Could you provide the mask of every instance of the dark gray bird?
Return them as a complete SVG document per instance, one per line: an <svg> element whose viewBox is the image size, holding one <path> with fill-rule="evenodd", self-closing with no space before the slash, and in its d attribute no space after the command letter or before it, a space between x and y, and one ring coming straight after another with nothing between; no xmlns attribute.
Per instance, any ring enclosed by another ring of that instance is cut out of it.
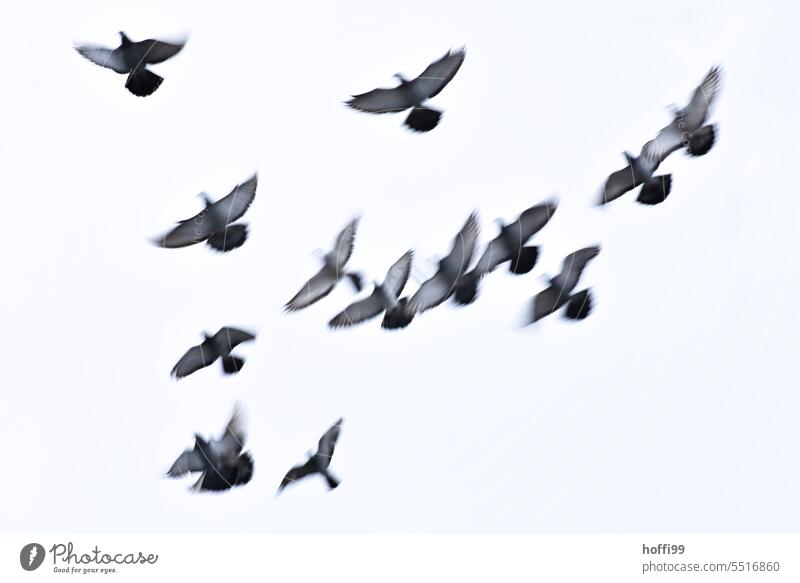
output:
<svg viewBox="0 0 800 583"><path fill-rule="evenodd" d="M701 156L707 153L715 143L716 129L714 125L704 125L711 107L718 97L721 87L722 69L716 65L710 69L700 84L695 90L687 106L681 109L673 108L673 119L671 123L660 130L656 138L648 143L642 153L650 158L663 161L669 154L679 149L686 148L688 154L695 156Z"/></svg>
<svg viewBox="0 0 800 583"><path fill-rule="evenodd" d="M167 473L168 477L176 478L192 472L202 472L198 480L190 489L195 492L210 491L218 492L248 483L252 478L254 467L253 458L249 452L242 452L246 438L246 433L243 426L241 409L237 406L222 436L218 439L206 440L196 433L194 448L185 450L175 461Z"/></svg>
<svg viewBox="0 0 800 583"><path fill-rule="evenodd" d="M311 279L307 281L297 293L283 308L287 311L296 311L304 308L327 296L341 279L346 276L358 292L363 288L360 274L353 272L346 272L344 268L352 253L359 219L355 218L339 233L332 250L323 256L323 266Z"/></svg>
<svg viewBox="0 0 800 583"><path fill-rule="evenodd" d="M340 418L336 423L327 430L319 440L317 452L313 454L309 451L307 461L292 468L283 479L277 491L276 496L287 486L312 474L319 474L324 477L330 489L334 489L339 485L339 481L330 473L329 468L344 418Z"/></svg>
<svg viewBox="0 0 800 583"><path fill-rule="evenodd" d="M153 241L156 245L167 248L181 248L205 241L208 246L217 251L224 253L243 245L248 235L247 225L243 223L233 224L245 214L255 198L258 179L256 174L249 179L238 185L226 196L213 203L205 192L198 195L205 201L205 208L195 216L179 222L175 228Z"/></svg>
<svg viewBox="0 0 800 583"><path fill-rule="evenodd" d="M119 32L121 43L119 47L112 49L95 45L79 45L75 47L80 54L97 65L110 69L120 74L129 75L124 86L133 94L139 96L147 96L153 93L161 85L163 78L150 71L146 66L163 62L180 52L185 45L185 41L175 44L152 39L136 42L131 41L123 32Z"/></svg>
<svg viewBox="0 0 800 583"><path fill-rule="evenodd" d="M612 173L607 179L603 188L599 204L606 204L618 198L627 192L641 185L642 189L637 199L641 204L655 205L664 201L671 191L672 179L671 174L659 175L653 175L660 164L660 159L652 158L644 154L651 142L647 142L643 148L639 156L635 157L627 151L623 153L629 165Z"/></svg>
<svg viewBox="0 0 800 583"><path fill-rule="evenodd" d="M400 299L395 307L387 311L382 322L382 327L388 329L404 328L411 322L416 313L420 313L438 306L450 297L456 289L456 285L468 268L472 260L479 231L477 213L473 212L468 218L455 238L449 254L438 262L437 272L429 279L423 282L417 291L410 299L404 298Z"/></svg>
<svg viewBox="0 0 800 583"><path fill-rule="evenodd" d="M532 270L538 258L539 248L535 246L526 246L527 241L549 222L557 207L557 202L551 199L527 209L513 222L506 226L499 218L500 232L496 238L488 243L484 252L474 268L468 272L459 280L453 297L457 304L465 305L473 302L477 296L479 280L505 262L510 262L509 271L515 274L526 274Z"/></svg>
<svg viewBox="0 0 800 583"><path fill-rule="evenodd" d="M581 249L570 254L563 260L561 273L549 279L550 285L533 298L529 322L529 325L552 313L567 303L565 317L575 320L581 320L588 316L592 308L592 297L588 288L573 294L572 292L576 286L582 273L588 262L598 255L600 250L600 246L592 246Z"/></svg>
<svg viewBox="0 0 800 583"><path fill-rule="evenodd" d="M200 344L189 349L174 366L170 375L177 380L187 376L201 369L210 365L217 359L221 358L223 371L227 374L234 374L239 372L244 365L245 359L231 354L232 350L241 343L254 340L256 335L233 327L224 327L212 336L205 332L203 333L204 341Z"/></svg>
<svg viewBox="0 0 800 583"><path fill-rule="evenodd" d="M453 78L463 63L465 56L465 48L454 51L450 51L438 60L432 63L415 79L409 80L400 74L394 75L400 81L400 85L394 88L379 88L360 95L355 95L347 102L348 106L360 111L377 114L398 112L410 109L412 110L404 122L412 131L427 132L437 127L443 112L424 105L427 100L437 95Z"/></svg>
<svg viewBox="0 0 800 583"><path fill-rule="evenodd" d="M382 283L375 282L373 291L369 296L351 303L346 309L330 320L329 325L332 328L351 326L371 319L386 311L394 309L399 304L399 297L409 278L413 257L413 250L409 250L390 267Z"/></svg>

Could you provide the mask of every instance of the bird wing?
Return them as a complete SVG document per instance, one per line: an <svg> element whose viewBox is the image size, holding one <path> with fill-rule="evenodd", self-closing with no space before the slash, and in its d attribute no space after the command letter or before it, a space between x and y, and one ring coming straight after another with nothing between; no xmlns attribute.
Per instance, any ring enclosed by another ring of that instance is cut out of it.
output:
<svg viewBox="0 0 800 583"><path fill-rule="evenodd" d="M168 477L179 477L191 472L203 471L206 467L205 461L202 455L195 449L191 449L183 452L175 461L167 473Z"/></svg>
<svg viewBox="0 0 800 583"><path fill-rule="evenodd" d="M355 218L339 233L334 244L332 251L328 254L332 259L331 263L337 266L338 269L342 269L349 259L352 253L354 246L354 242L359 221L359 218Z"/></svg>
<svg viewBox="0 0 800 583"><path fill-rule="evenodd" d="M179 222L177 226L160 237L152 240L157 245L166 248L180 248L193 245L202 242L215 233L212 223L213 223L207 215L207 211L205 209L193 217Z"/></svg>
<svg viewBox="0 0 800 583"><path fill-rule="evenodd" d="M401 294L409 278L413 257L413 250L408 250L405 254L398 259L388 270L383 283L383 287L397 297Z"/></svg>
<svg viewBox="0 0 800 583"><path fill-rule="evenodd" d="M467 269L472 259L474 253L479 231L477 213L473 212L468 218L462 228L456 236L454 240L449 254L441 261L446 270L458 273L457 280Z"/></svg>
<svg viewBox="0 0 800 583"><path fill-rule="evenodd" d="M526 209L517 220L506 227L514 236L519 238L520 246L524 245L529 239L546 225L552 217L557 207L557 202L551 199ZM518 248L511 251L518 252Z"/></svg>
<svg viewBox="0 0 800 583"><path fill-rule="evenodd" d="M641 184L640 178L636 176L633 165L634 164L629 162L628 166L616 171L609 175L604 185L599 204L605 204L614 200Z"/></svg>
<svg viewBox="0 0 800 583"><path fill-rule="evenodd" d="M243 419L243 413L241 407L237 405L229 421L223 434L220 438L214 445L217 450L218 456L229 465L234 465L238 457L244 446L246 439L246 432Z"/></svg>
<svg viewBox="0 0 800 583"><path fill-rule="evenodd" d="M255 173L251 178L235 187L229 194L212 205L214 215L224 217L228 225L242 217L252 203L255 197L258 179Z"/></svg>
<svg viewBox="0 0 800 583"><path fill-rule="evenodd" d="M685 118L685 123L688 129L692 132L701 127L705 121L711 106L717 98L721 87L721 68L717 66L713 66L708 72L700 84L695 90L689 103L682 112Z"/></svg>
<svg viewBox="0 0 800 583"><path fill-rule="evenodd" d="M365 93L352 96L353 97L345 103L350 107L363 112L380 114L398 112L412 107L416 105L409 87L403 85L393 88L378 88Z"/></svg>
<svg viewBox="0 0 800 583"><path fill-rule="evenodd" d="M222 327L214 336L214 341L217 346L222 346L229 351L242 342L251 341L256 338L254 334L232 327Z"/></svg>
<svg viewBox="0 0 800 583"><path fill-rule="evenodd" d="M308 280L292 299L288 301L284 307L287 311L296 311L304 308L314 303L329 294L333 289L337 281L336 277L327 269L324 267Z"/></svg>
<svg viewBox="0 0 800 583"><path fill-rule="evenodd" d="M568 294L577 284L582 272L590 260L597 256L600 250L599 246L590 246L571 253L563 260L561 273L557 278L563 290Z"/></svg>
<svg viewBox="0 0 800 583"><path fill-rule="evenodd" d="M316 462L311 458L303 464L295 466L286 474L278 488L278 494L287 486L317 471Z"/></svg>
<svg viewBox="0 0 800 583"><path fill-rule="evenodd" d="M550 314L562 306L569 301L570 297L569 293L564 291L561 287L553 284L540 292L533 298L531 313L529 321L531 324Z"/></svg>
<svg viewBox="0 0 800 583"><path fill-rule="evenodd" d="M176 380L187 376L209 365L219 356L212 351L209 344L205 343L190 348L173 367L171 374Z"/></svg>
<svg viewBox="0 0 800 583"><path fill-rule="evenodd" d="M365 298L352 303L344 310L329 321L329 327L335 328L351 326L365 321L377 316L384 311L384 305L377 289L371 294Z"/></svg>
<svg viewBox="0 0 800 583"><path fill-rule="evenodd" d="M127 73L131 70L125 62L120 49L111 49L95 45L78 45L74 47L83 57L100 66L111 69L120 74Z"/></svg>
<svg viewBox="0 0 800 583"><path fill-rule="evenodd" d="M144 47L146 51L143 61L147 64L155 64L160 63L174 56L182 50L185 45L185 41L178 43L169 43L152 39L149 39L136 44Z"/></svg>
<svg viewBox="0 0 800 583"><path fill-rule="evenodd" d="M339 418L321 437L318 443L318 448L316 456L323 458L321 461L326 468L329 464L334 452L337 441L340 434L341 426L343 422L343 418Z"/></svg>
<svg viewBox="0 0 800 583"><path fill-rule="evenodd" d="M439 269L435 275L423 283L408 302L408 308L411 313L422 312L437 306L447 299L454 290L458 278L449 278L443 269Z"/></svg>
<svg viewBox="0 0 800 583"><path fill-rule="evenodd" d="M454 77L463 63L465 56L465 48L454 51L449 51L440 59L432 63L416 78L411 83L414 95L423 95L427 98L431 98L437 95Z"/></svg>

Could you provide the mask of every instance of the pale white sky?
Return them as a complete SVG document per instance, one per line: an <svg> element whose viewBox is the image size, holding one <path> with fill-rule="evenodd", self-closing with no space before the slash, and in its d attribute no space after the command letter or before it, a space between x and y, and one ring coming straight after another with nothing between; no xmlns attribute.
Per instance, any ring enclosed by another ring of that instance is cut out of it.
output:
<svg viewBox="0 0 800 583"><path fill-rule="evenodd" d="M229 2L83 2L78 9L53 2L27 5L0 23L5 85L0 101L0 152L5 224L0 428L5 449L0 526L3 531L114 532L496 532L791 532L800 522L796 362L800 207L791 170L797 157L798 79L787 66L797 60L796 9L790 2L672 2L549 3L491 2L299 2L276 5ZM377 322L331 334L324 324L354 297L345 285L305 312L286 316L280 307L319 266L309 252L327 245L354 213L364 215L351 265L377 278L410 246L420 258L443 253L470 210L480 210L483 242L496 234L493 218L507 218L557 192L562 201L555 218L536 238L544 253L533 274L516 278L499 271L485 280L478 303L461 311L445 305L421 317L403 333L384 333ZM665 106L684 102L711 64L725 67L724 87L713 118L721 124L718 145L701 160L674 154L661 168L673 173L673 193L661 207L642 207L629 195L603 210L591 206L605 177L670 119ZM221 496L188 494L189 483L160 478L196 432L218 435L237 399L247 408L255 473L252 483ZM402 128L403 115L368 116L343 107L348 95L391 84L394 72L417 75L428 62L463 44L468 56L456 79L433 102L446 110L439 128L418 136ZM256 169L260 177L248 244L223 258L203 247L164 251L147 240L199 209L202 189L219 198ZM124 90L124 78L85 61L71 48L74 41L114 44L120 29L134 39L191 34L184 52L153 70L166 79L155 95L141 100ZM577 325L553 317L532 331L518 328L527 300L542 287L538 274L556 271L564 254L597 241L604 248L582 279L595 290L596 310ZM239 350L249 361L240 375L225 379L216 366L175 384L168 376L173 363L207 331L228 324L259 331L258 341ZM346 419L332 468L343 484L330 495L321 480L311 480L272 498L283 475L340 415Z"/></svg>

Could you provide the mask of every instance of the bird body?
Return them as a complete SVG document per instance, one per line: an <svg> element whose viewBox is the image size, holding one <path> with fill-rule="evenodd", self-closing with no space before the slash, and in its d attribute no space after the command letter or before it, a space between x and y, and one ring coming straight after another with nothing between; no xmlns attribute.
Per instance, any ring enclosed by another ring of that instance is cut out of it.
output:
<svg viewBox="0 0 800 583"><path fill-rule="evenodd" d="M340 433L344 418L340 418L319 439L317 453L309 453L307 461L290 469L283 479L277 491L276 496L287 486L313 474L319 474L324 477L330 489L335 489L339 484L339 480L330 473L329 468Z"/></svg>
<svg viewBox="0 0 800 583"><path fill-rule="evenodd" d="M223 491L249 482L252 477L254 466L253 457L247 452L242 452L246 438L246 433L243 426L241 409L237 406L222 436L216 440L207 440L196 433L194 448L185 450L175 461L167 473L168 477L176 478L192 472L203 472L191 489L195 492L210 491Z"/></svg>
<svg viewBox="0 0 800 583"><path fill-rule="evenodd" d="M200 344L189 349L174 366L170 375L177 380L185 377L200 369L208 366L218 359L222 360L223 371L228 374L235 374L244 366L245 360L230 353L240 343L255 340L255 335L233 327L223 327L214 335L203 333L204 341Z"/></svg>
<svg viewBox="0 0 800 583"><path fill-rule="evenodd" d="M415 132L427 132L436 127L441 119L442 112L425 105L427 100L437 95L453 78L463 63L465 56L465 48L454 51L450 51L438 60L432 63L416 78L409 80L399 74L394 75L401 82L397 87L375 89L366 93L353 96L346 104L352 108L364 112L378 114L399 112L412 109L404 124Z"/></svg>
<svg viewBox="0 0 800 583"><path fill-rule="evenodd" d="M120 32L121 43L117 48L111 49L95 45L79 45L75 47L81 55L98 65L112 70L120 74L127 74L128 78L125 85L128 90L135 95L142 97L152 94L163 83L163 78L151 72L146 66L163 62L181 51L186 42L174 43L169 43L152 39L135 42L130 40L124 32Z"/></svg>
<svg viewBox="0 0 800 583"><path fill-rule="evenodd" d="M567 317L571 319L582 319L589 315L592 305L592 299L588 289L572 294L587 264L598 255L600 250L599 246L592 246L581 249L570 254L563 260L561 272L549 280L550 285L544 290L538 293L533 299L530 318L528 323L533 323L550 314L567 304Z"/></svg>

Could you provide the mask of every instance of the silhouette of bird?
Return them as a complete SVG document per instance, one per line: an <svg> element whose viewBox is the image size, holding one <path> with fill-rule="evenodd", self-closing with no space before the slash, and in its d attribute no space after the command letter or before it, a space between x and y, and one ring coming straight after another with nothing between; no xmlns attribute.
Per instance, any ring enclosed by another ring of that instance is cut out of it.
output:
<svg viewBox="0 0 800 583"><path fill-rule="evenodd" d="M401 84L393 88L379 88L359 95L355 95L345 104L359 111L378 114L398 112L411 109L410 113L404 122L407 127L416 132L428 132L438 125L443 112L425 105L427 100L436 96L453 78L463 63L465 56L465 48L454 51L450 51L438 60L432 63L415 79L409 80L400 74L395 75Z"/></svg>
<svg viewBox="0 0 800 583"><path fill-rule="evenodd" d="M194 448L185 450L175 461L167 473L168 477L176 478L192 472L202 472L198 480L190 489L195 492L209 491L218 492L230 489L232 487L246 484L251 480L254 469L253 458L249 452L242 452L246 438L246 433L243 425L241 408L237 406L222 436L218 439L206 440L196 433Z"/></svg>
<svg viewBox="0 0 800 583"><path fill-rule="evenodd" d="M670 193L672 182L672 174L654 175L660 164L660 160L648 157L644 152L649 147L646 143L639 156L635 157L627 151L623 153L629 165L612 173L607 179L603 188L599 204L606 204L618 198L627 192L643 184L640 194L637 198L637 202L649 205L655 205L664 201Z"/></svg>
<svg viewBox="0 0 800 583"><path fill-rule="evenodd" d="M572 290L576 287L582 273L588 262L598 255L600 250L600 246L592 246L581 249L570 254L563 260L561 272L557 276L549 278L550 286L533 297L529 325L552 313L567 303L565 314L568 319L581 320L588 316L592 308L592 297L588 288L572 294Z"/></svg>
<svg viewBox="0 0 800 583"><path fill-rule="evenodd" d="M336 328L355 325L373 318L385 311L395 308L398 304L400 295L407 282L410 273L413 256L413 251L409 250L390 267L382 284L375 281L373 291L369 296L351 303L346 309L329 321L330 328Z"/></svg>
<svg viewBox="0 0 800 583"><path fill-rule="evenodd" d="M479 231L477 213L473 212L468 218L454 240L449 254L438 262L438 269L432 277L422 283L417 291L410 299L404 298L400 299L395 307L387 311L382 322L382 327L388 329L405 328L413 319L415 314L434 308L449 298L454 292L457 283L467 270L472 259Z"/></svg>
<svg viewBox="0 0 800 583"><path fill-rule="evenodd" d="M133 94L142 97L150 95L161 85L163 78L150 71L146 66L164 62L181 51L184 46L185 42L175 44L151 39L135 42L130 40L124 32L119 32L121 43L119 47L112 49L96 45L78 45L74 48L87 59L100 66L111 69L117 73L129 75L124 86Z"/></svg>
<svg viewBox="0 0 800 583"><path fill-rule="evenodd" d="M362 282L360 274L353 272L346 272L344 268L352 253L359 219L355 218L338 234L333 249L323 256L323 266L311 279L307 281L297 293L283 308L287 311L297 311L309 306L328 295L342 278L346 276L358 292L362 290Z"/></svg>
<svg viewBox="0 0 800 583"><path fill-rule="evenodd" d="M334 489L339 485L339 481L330 473L329 468L336 444L339 436L343 418L341 418L323 434L318 443L317 452L313 454L309 451L307 461L292 468L283 479L277 491L276 496L287 486L313 474L319 474L324 477L330 489Z"/></svg>
<svg viewBox="0 0 800 583"><path fill-rule="evenodd" d="M458 304L465 305L473 302L477 296L479 280L505 262L510 262L509 271L515 274L526 274L532 270L538 258L539 248L535 246L524 246L531 237L547 224L557 208L557 202L552 199L526 209L515 222L505 225L499 218L500 232L496 238L489 242L475 267L467 273L458 281L454 295L454 299Z"/></svg>
<svg viewBox="0 0 800 583"><path fill-rule="evenodd" d="M714 145L716 134L716 129L714 125L703 125L708 117L710 108L718 97L721 87L722 69L716 65L710 69L694 92L687 106L681 109L673 108L673 119L671 123L660 130L656 138L648 143L642 153L650 158L663 161L669 154L679 149L686 148L688 154L695 156L701 156L707 153Z"/></svg>
<svg viewBox="0 0 800 583"><path fill-rule="evenodd" d="M153 241L156 245L167 248L180 248L193 245L205 241L208 246L217 251L224 253L243 245L248 235L247 225L243 223L233 224L244 215L254 200L258 181L257 175L253 175L250 179L238 185L226 196L213 203L205 192L198 195L205 201L205 208L199 214L179 222L175 228Z"/></svg>
<svg viewBox="0 0 800 583"><path fill-rule="evenodd" d="M224 327L212 336L207 333L203 333L204 341L200 344L189 349L174 366L170 375L177 380L187 376L201 369L210 365L217 359L221 358L223 371L227 374L234 374L239 372L244 365L245 359L231 354L232 350L241 343L254 340L255 335L233 327Z"/></svg>

